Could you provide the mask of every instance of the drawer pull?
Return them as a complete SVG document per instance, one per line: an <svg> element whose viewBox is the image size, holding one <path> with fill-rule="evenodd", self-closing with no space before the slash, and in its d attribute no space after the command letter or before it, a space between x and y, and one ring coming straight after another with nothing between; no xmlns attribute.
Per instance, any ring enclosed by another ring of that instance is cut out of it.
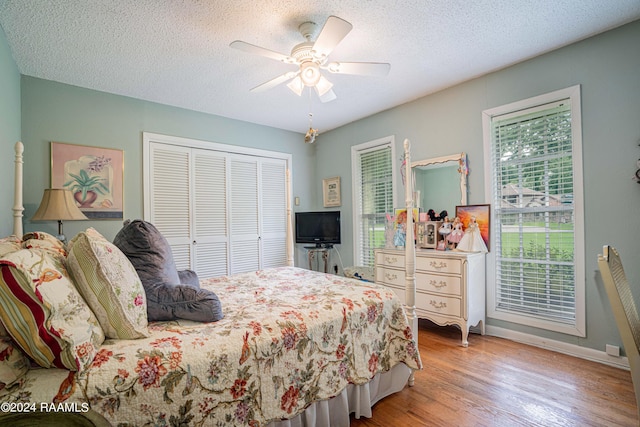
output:
<svg viewBox="0 0 640 427"><path fill-rule="evenodd" d="M432 286L437 289L440 289L447 286L447 282L446 281L442 281L438 282L436 280L432 280L428 283Z"/></svg>
<svg viewBox="0 0 640 427"><path fill-rule="evenodd" d="M397 263L398 261L397 257L385 256L385 258L384 258L386 263Z"/></svg>
<svg viewBox="0 0 640 427"><path fill-rule="evenodd" d="M395 274L385 273L385 279L391 281L391 280L395 280L399 277Z"/></svg>
<svg viewBox="0 0 640 427"><path fill-rule="evenodd" d="M442 309L447 307L446 303L441 301L439 302L437 302L433 300L431 300L430 303L431 306L436 309Z"/></svg>
<svg viewBox="0 0 640 427"><path fill-rule="evenodd" d="M430 261L430 266L436 269L440 269L445 268L447 267L447 263L443 261L438 262L434 261Z"/></svg>

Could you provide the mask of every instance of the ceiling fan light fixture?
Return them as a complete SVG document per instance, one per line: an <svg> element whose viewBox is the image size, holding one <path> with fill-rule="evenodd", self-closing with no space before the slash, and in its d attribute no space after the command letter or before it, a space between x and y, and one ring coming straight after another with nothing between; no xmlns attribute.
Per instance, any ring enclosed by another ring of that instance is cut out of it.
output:
<svg viewBox="0 0 640 427"><path fill-rule="evenodd" d="M321 78L320 68L316 63L311 61L307 61L300 65L300 76L302 81L304 85L312 87L316 85Z"/></svg>
<svg viewBox="0 0 640 427"><path fill-rule="evenodd" d="M354 28L350 23L336 16L329 16L316 38L312 41L316 25L310 21L303 22L298 29L306 41L296 44L288 55L238 40L231 43L230 47L246 52L256 54L288 64L297 65L296 70L276 77L262 84L251 89L252 92L260 92L272 88L290 80L287 85L295 93L300 97L306 87L313 87L323 103L336 99L336 95L332 89L333 84L323 76L322 70L333 73L360 75L383 76L387 75L391 65L387 63L365 62L326 62L335 48L349 33Z"/></svg>
<svg viewBox="0 0 640 427"><path fill-rule="evenodd" d="M330 81L323 76L321 75L319 80L315 87L314 87L318 95L318 96L322 96L332 89L333 85Z"/></svg>
<svg viewBox="0 0 640 427"><path fill-rule="evenodd" d="M287 87L300 97L304 88L304 85L300 76L297 76L287 84Z"/></svg>

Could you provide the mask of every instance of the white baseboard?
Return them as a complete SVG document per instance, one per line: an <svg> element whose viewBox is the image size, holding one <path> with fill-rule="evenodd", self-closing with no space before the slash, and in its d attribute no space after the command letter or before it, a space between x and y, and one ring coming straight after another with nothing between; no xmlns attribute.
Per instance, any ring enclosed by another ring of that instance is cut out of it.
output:
<svg viewBox="0 0 640 427"><path fill-rule="evenodd" d="M615 367L630 370L627 357L616 357L608 355L605 351L600 351L576 345L548 339L541 337L494 326L486 325L486 334L534 346L592 361L601 363Z"/></svg>

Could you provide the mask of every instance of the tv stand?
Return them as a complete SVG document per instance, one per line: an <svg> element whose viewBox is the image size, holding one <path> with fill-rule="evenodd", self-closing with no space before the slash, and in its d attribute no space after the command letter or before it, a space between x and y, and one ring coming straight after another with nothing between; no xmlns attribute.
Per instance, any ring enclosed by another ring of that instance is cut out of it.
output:
<svg viewBox="0 0 640 427"><path fill-rule="evenodd" d="M309 270L313 270L314 260L317 253L321 254L324 265L324 273L328 273L329 255L329 250L334 246L332 245L325 246L319 245L314 246L307 246L303 247L308 251L308 256Z"/></svg>
<svg viewBox="0 0 640 427"><path fill-rule="evenodd" d="M304 246L304 248L309 250L312 249L333 249L334 245L332 244L316 243L315 246Z"/></svg>

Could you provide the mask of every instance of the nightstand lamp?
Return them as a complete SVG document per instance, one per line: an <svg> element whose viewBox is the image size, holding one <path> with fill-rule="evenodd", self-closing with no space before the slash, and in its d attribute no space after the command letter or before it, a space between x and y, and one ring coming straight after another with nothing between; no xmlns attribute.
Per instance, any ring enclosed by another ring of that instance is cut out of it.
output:
<svg viewBox="0 0 640 427"><path fill-rule="evenodd" d="M45 189L42 200L38 209L32 218L32 221L58 221L58 239L66 243L66 239L63 233L63 220L86 220L88 219L78 208L70 190L60 189Z"/></svg>

